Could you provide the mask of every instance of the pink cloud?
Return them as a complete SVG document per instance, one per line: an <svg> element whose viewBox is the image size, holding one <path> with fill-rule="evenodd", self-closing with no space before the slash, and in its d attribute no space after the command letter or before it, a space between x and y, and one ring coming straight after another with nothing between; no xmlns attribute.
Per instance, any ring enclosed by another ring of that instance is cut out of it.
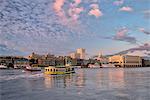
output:
<svg viewBox="0 0 150 100"><path fill-rule="evenodd" d="M54 5L55 6L53 6L55 11L58 12L60 12L61 11L63 6L65 2L65 0L55 0Z"/></svg>
<svg viewBox="0 0 150 100"><path fill-rule="evenodd" d="M101 11L98 9L93 9L89 11L89 15L94 15L95 17L99 17L103 15Z"/></svg>
<svg viewBox="0 0 150 100"><path fill-rule="evenodd" d="M139 32L140 31L147 35L150 35L150 32L145 30L144 28L139 28Z"/></svg>
<svg viewBox="0 0 150 100"><path fill-rule="evenodd" d="M116 34L116 38L120 38L125 37L127 32L128 32L128 29L124 28L120 29Z"/></svg>
<svg viewBox="0 0 150 100"><path fill-rule="evenodd" d="M91 4L90 7L92 8L89 12L88 14L90 15L94 15L95 17L99 17L103 15L103 14L100 10L98 4Z"/></svg>
<svg viewBox="0 0 150 100"><path fill-rule="evenodd" d="M116 35L112 38L115 39L113 40L124 41L131 43L136 43L137 41L135 37L130 36L127 34L128 30L128 29L124 27L124 28L121 29L117 31Z"/></svg>
<svg viewBox="0 0 150 100"><path fill-rule="evenodd" d="M121 8L120 7L119 11L132 12L133 10L134 9L128 6L125 6Z"/></svg>
<svg viewBox="0 0 150 100"><path fill-rule="evenodd" d="M68 11L68 15L70 16L72 20L77 21L80 16L80 13L84 10L83 7L78 8L74 7L75 8L70 8Z"/></svg>
<svg viewBox="0 0 150 100"><path fill-rule="evenodd" d="M77 23L78 21L79 16L80 18L80 14L83 10L83 7L78 7L81 2L81 0L74 0L74 2L70 2L69 0L68 5L65 5L66 6L69 8L67 10L63 10L65 9L63 8L66 1L67 2L66 0L55 0L55 3L54 1L53 6L54 10L56 13L60 18L62 24L67 25L69 24L70 27L70 23L73 24ZM68 15L70 16L67 16Z"/></svg>
<svg viewBox="0 0 150 100"><path fill-rule="evenodd" d="M74 0L76 5L79 5L81 2L81 0Z"/></svg>
<svg viewBox="0 0 150 100"><path fill-rule="evenodd" d="M70 18L68 19L75 21L73 22L77 22L79 17L80 17L80 13L84 11L84 8L82 7L78 7L81 2L81 0L74 0L74 3L70 3L70 8L69 6L68 12L67 12Z"/></svg>
<svg viewBox="0 0 150 100"><path fill-rule="evenodd" d="M66 0L55 0L54 4L53 5L54 13L55 11L57 15L62 18L62 23L65 24L67 23L66 20L67 19L65 15L65 11L64 13L63 8L65 1Z"/></svg>

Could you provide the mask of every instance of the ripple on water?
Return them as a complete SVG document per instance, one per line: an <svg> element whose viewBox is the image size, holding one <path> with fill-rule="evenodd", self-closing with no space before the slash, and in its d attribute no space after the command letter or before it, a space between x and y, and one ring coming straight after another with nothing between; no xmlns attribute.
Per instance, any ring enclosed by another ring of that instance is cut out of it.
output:
<svg viewBox="0 0 150 100"><path fill-rule="evenodd" d="M39 73L37 74L27 74L15 75L11 75L7 76L9 75L0 76L0 80L3 81L11 80L18 79L31 78L38 78L43 77L43 73Z"/></svg>

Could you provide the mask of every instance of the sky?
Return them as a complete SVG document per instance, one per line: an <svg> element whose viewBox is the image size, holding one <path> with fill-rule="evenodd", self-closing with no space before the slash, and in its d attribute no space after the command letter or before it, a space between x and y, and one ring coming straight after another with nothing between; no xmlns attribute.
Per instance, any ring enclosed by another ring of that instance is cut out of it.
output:
<svg viewBox="0 0 150 100"><path fill-rule="evenodd" d="M78 48L85 48L88 55L95 55L100 51L104 54L111 54L115 53L132 48L141 47L146 44L146 45L150 45L150 0L0 0L0 55L28 55L33 52L41 54L50 53L58 55L66 55L74 51Z"/></svg>

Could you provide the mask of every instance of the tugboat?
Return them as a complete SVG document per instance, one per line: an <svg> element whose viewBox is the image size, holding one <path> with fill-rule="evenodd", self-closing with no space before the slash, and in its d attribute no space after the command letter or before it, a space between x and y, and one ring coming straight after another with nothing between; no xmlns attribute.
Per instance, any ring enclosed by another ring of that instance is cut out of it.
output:
<svg viewBox="0 0 150 100"><path fill-rule="evenodd" d="M75 71L73 67L69 66L48 66L50 67L46 67L44 71L45 74L54 75L59 75L68 74L75 73Z"/></svg>

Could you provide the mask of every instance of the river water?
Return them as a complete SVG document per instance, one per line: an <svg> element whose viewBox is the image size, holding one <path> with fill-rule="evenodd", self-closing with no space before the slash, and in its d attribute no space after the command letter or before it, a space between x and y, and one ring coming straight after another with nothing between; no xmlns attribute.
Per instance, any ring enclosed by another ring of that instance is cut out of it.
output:
<svg viewBox="0 0 150 100"><path fill-rule="evenodd" d="M53 76L49 75L45 75L41 72L24 72L21 70L0 70L0 100L150 100L150 67L146 67L142 68L112 68L90 69L75 69L76 73L71 75Z"/></svg>

